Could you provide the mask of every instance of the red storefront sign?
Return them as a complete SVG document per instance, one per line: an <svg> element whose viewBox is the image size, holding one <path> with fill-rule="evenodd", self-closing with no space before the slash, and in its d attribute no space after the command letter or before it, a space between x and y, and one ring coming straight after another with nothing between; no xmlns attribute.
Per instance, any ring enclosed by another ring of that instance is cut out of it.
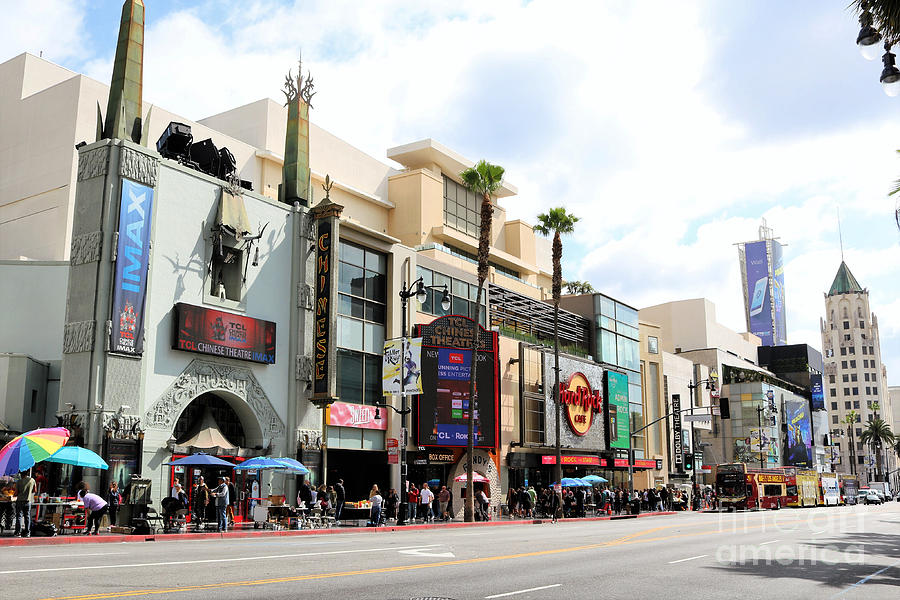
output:
<svg viewBox="0 0 900 600"><path fill-rule="evenodd" d="M385 417L385 411L380 414L378 419L375 418L376 406L345 403L337 401L330 405L327 410L328 414L327 421L329 425L368 429L387 430L387 420Z"/></svg>
<svg viewBox="0 0 900 600"><path fill-rule="evenodd" d="M387 438L386 443L386 447L388 454L388 464L399 464L399 440L395 438Z"/></svg>
<svg viewBox="0 0 900 600"><path fill-rule="evenodd" d="M636 459L632 465L633 467L637 468L656 469L656 460L640 459ZM627 459L614 459L614 467L628 468L628 463ZM608 461L605 459L600 459L600 466L608 466Z"/></svg>
<svg viewBox="0 0 900 600"><path fill-rule="evenodd" d="M582 455L563 455L560 462L564 465L600 465L600 460L598 456ZM549 465L556 464L556 457L553 455L544 455L540 458L542 459L542 464Z"/></svg>

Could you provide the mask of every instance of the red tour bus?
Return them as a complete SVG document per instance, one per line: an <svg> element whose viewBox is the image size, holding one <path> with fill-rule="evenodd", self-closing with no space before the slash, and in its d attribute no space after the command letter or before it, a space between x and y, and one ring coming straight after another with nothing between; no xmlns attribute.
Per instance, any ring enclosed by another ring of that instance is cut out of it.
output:
<svg viewBox="0 0 900 600"><path fill-rule="evenodd" d="M716 490L720 505L724 508L731 509L779 509L788 504L786 475L783 468L755 468L749 467L744 463L729 463L717 465L716 472Z"/></svg>

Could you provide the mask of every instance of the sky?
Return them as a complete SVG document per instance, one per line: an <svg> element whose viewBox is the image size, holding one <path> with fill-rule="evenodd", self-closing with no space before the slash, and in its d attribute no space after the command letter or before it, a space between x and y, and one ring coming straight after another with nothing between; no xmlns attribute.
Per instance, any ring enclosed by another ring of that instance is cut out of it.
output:
<svg viewBox="0 0 900 600"><path fill-rule="evenodd" d="M796 0L641 1L495 0L419 1L147 0L144 100L195 120L265 97L281 100L284 75L301 53L316 82L313 122L382 161L388 147L430 137L474 160L482 158L503 166L520 194L502 202L509 217L531 221L551 207L562 206L580 218L575 233L564 240L564 278L588 281L597 289L637 308L674 300L705 297L716 303L718 321L739 332L746 329L736 242L756 240L762 218L784 245L788 343L807 343L821 350L819 319L824 315L824 299L842 259L837 220L840 214L844 259L869 296L880 325L882 355L892 385L900 384L900 234L893 219L895 200L887 195L900 170L900 98L888 98L879 86L880 61L865 62L854 44L859 25L844 1ZM27 51L104 82L110 79L121 2L109 0L8 2L0 28L0 62Z"/></svg>

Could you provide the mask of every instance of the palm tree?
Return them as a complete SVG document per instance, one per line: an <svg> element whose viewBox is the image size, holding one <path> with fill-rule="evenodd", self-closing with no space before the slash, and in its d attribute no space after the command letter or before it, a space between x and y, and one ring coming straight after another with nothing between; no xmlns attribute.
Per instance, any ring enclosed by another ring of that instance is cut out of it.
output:
<svg viewBox="0 0 900 600"><path fill-rule="evenodd" d="M595 291L591 284L585 281L572 280L574 281L569 281L563 282L563 285L566 289L566 294L587 294L594 293Z"/></svg>
<svg viewBox="0 0 900 600"><path fill-rule="evenodd" d="M844 416L843 423L847 425L847 429L850 440L849 442L851 474L856 474L855 445L853 431L858 414L855 410L851 410Z"/></svg>
<svg viewBox="0 0 900 600"><path fill-rule="evenodd" d="M882 480L881 469L881 453L882 445L890 445L894 440L894 436L886 422L883 419L877 418L868 422L866 427L860 436L860 441L874 447L876 456L876 481Z"/></svg>
<svg viewBox="0 0 900 600"><path fill-rule="evenodd" d="M562 283L561 263L562 255L562 247L561 234L573 233L575 224L580 218L566 212L564 207L550 208L548 213L538 215L538 224L534 226L534 231L547 237L553 232L552 253L553 274L552 281L552 291L554 306L554 355L555 359L553 396L555 404L555 413L556 429L555 440L556 454L555 481L560 482L562 478L560 434L561 423L559 397L559 347L558 324L559 307Z"/></svg>
<svg viewBox="0 0 900 600"><path fill-rule="evenodd" d="M488 274L493 211L492 196L500 189L505 169L481 159L476 165L459 174L467 189L481 196L480 227L477 276L478 284L475 304L470 309L474 329L472 339L469 394L470 402L467 443L466 468L468 483L464 513L464 521L469 522L474 521L474 469L473 465L474 443L474 416L477 404L476 385L476 356L479 345L479 317L484 284Z"/></svg>

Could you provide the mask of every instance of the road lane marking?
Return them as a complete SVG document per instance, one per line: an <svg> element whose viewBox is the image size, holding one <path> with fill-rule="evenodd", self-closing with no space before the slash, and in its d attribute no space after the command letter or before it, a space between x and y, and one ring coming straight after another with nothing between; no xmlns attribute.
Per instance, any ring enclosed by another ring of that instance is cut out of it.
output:
<svg viewBox="0 0 900 600"><path fill-rule="evenodd" d="M672 561L671 561L667 564L675 564L693 560L706 557L709 555L697 555L699 556L695 556L678 560Z"/></svg>
<svg viewBox="0 0 900 600"><path fill-rule="evenodd" d="M521 590L498 594L487 596L484 598L487 600L515 595L529 592L543 590L562 586L559 584L552 584L548 585Z"/></svg>
<svg viewBox="0 0 900 600"><path fill-rule="evenodd" d="M831 598L837 598L841 596L851 590L865 583L874 577L879 575L884 572L896 566L900 565L900 559L892 564L885 567L875 572L855 583L846 588L840 592L832 596Z"/></svg>
<svg viewBox="0 0 900 600"><path fill-rule="evenodd" d="M417 556L436 557L448 558L456 556L451 552L428 552L423 548L414 548L416 549L400 550L397 553Z"/></svg>
<svg viewBox="0 0 900 600"><path fill-rule="evenodd" d="M106 553L85 553L73 554L69 553L49 554L43 555L21 556L17 558L24 559L51 558L59 558L63 557L70 559L74 557L89 556L121 555L121 552L108 552Z"/></svg>
<svg viewBox="0 0 900 600"><path fill-rule="evenodd" d="M443 544L424 545L376 548L290 554L214 559L208 559L185 561L174 561L143 563L61 567L0 571L0 575L78 570L124 568L133 568L157 566L169 566L250 561L317 556L334 555L385 551L434 547Z"/></svg>
<svg viewBox="0 0 900 600"><path fill-rule="evenodd" d="M781 540L771 540L773 541L763 542L765 543L760 543L759 546L762 546L779 542Z"/></svg>

